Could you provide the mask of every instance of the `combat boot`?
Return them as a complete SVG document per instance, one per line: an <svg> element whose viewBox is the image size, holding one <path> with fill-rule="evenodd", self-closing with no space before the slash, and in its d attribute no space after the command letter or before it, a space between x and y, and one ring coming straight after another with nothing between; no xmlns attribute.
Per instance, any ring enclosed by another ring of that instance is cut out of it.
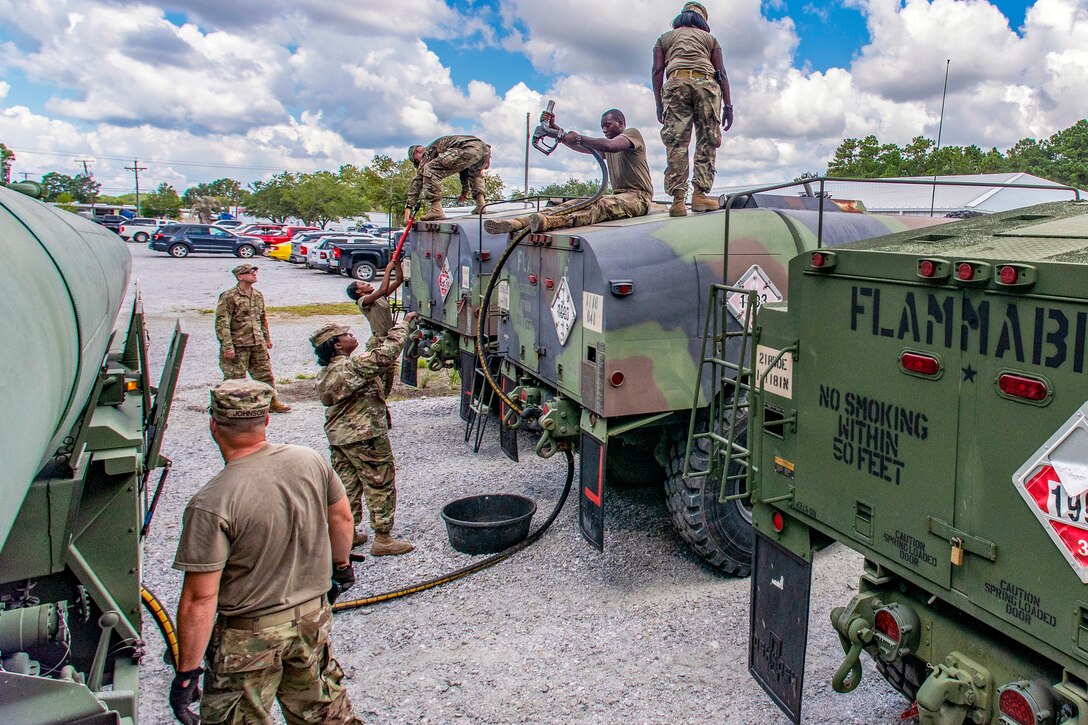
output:
<svg viewBox="0 0 1088 725"><path fill-rule="evenodd" d="M442 220L446 218L440 202L437 201L432 203L426 213L419 217L419 221L433 221Z"/></svg>
<svg viewBox="0 0 1088 725"><path fill-rule="evenodd" d="M414 549L413 545L405 541L396 539L387 532L377 532L370 553L374 556L397 555L406 554Z"/></svg>
<svg viewBox="0 0 1088 725"><path fill-rule="evenodd" d="M686 193L676 192L673 197L673 201L669 209L669 213L670 217L681 217L687 215L687 209L685 201Z"/></svg>
<svg viewBox="0 0 1088 725"><path fill-rule="evenodd" d="M363 531L356 530L353 535L353 539L352 548L358 547L364 544L368 541L369 537L367 533Z"/></svg>
<svg viewBox="0 0 1088 725"><path fill-rule="evenodd" d="M271 404L269 409L271 413L286 413L292 410L291 406L285 404L281 402L277 399L274 399Z"/></svg>
<svg viewBox="0 0 1088 725"><path fill-rule="evenodd" d="M704 212L715 211L721 208L719 198L709 197L699 190L695 190L692 195L692 199L691 206L693 211L699 213Z"/></svg>
<svg viewBox="0 0 1088 725"><path fill-rule="evenodd" d="M491 219L484 221L484 229L490 234L503 234L518 231L528 226L528 221L526 217L514 217L507 219Z"/></svg>
<svg viewBox="0 0 1088 725"><path fill-rule="evenodd" d="M474 198L476 205L471 213L474 214L481 214L485 213L486 197L482 194L477 194Z"/></svg>
<svg viewBox="0 0 1088 725"><path fill-rule="evenodd" d="M539 233L551 230L564 228L566 226L564 218L538 213L532 213L529 218L529 223L530 231L534 233Z"/></svg>

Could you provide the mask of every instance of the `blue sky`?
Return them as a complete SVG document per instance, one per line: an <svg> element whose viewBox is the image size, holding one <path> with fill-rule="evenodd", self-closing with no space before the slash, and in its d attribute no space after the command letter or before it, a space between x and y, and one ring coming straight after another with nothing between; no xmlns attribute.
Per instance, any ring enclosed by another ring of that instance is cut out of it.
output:
<svg viewBox="0 0 1088 725"><path fill-rule="evenodd" d="M119 192L132 183L124 159L149 159L148 183L188 184L227 176L248 182L279 170L337 169L343 163L366 164L376 152L402 157L407 145L448 133L473 133L493 144L493 169L514 184L523 176L525 113L535 118L547 98L557 99L560 124L594 134L601 110L619 106L644 133L656 178L665 164L649 84L651 48L683 4L655 0L375 0L354 4L329 0L173 0L166 6L135 0L52 0L29 11L24 1L0 0L0 141L17 151L16 173L75 172L74 158L95 158L94 172L106 188ZM952 58L944 142L1006 149L1023 137L1046 137L1084 117L1082 91L1088 87L1088 0L853 0L824 4L803 0L707 0L712 30L723 46L738 120L719 150L718 185L787 180L804 171L822 171L841 139L874 134L884 142L908 143L913 136L936 136L945 58ZM529 182L534 186L595 173L575 154L532 157Z"/></svg>

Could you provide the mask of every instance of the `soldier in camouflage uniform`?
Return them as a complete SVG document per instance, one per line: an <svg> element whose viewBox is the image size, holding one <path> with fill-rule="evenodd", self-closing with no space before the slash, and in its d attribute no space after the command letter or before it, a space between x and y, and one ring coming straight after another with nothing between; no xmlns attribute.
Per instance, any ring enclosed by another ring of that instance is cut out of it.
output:
<svg viewBox="0 0 1088 725"><path fill-rule="evenodd" d="M647 215L654 191L648 167L644 140L639 130L627 127L624 114L617 109L610 109L601 117L601 126L605 139L583 136L574 132L566 132L559 140L574 151L587 154L593 149L601 153L606 161L612 193L601 196L597 201L574 211L568 211L583 201L575 200L547 208L531 215L501 219L491 219L484 222L485 231L492 234L510 233L528 227L534 233L618 219ZM541 116L541 123L554 126L554 114L545 111Z"/></svg>
<svg viewBox="0 0 1088 725"><path fill-rule="evenodd" d="M408 331L404 325L394 325L386 336L373 338L365 355L352 356L359 343L347 326L328 324L316 331L310 339L322 369L319 373L317 391L326 412L325 428L333 466L344 482L356 528L362 523L362 502L364 498L375 537L370 552L375 556L404 554L412 550L414 545L391 536L396 504L395 465L388 437L389 417L383 385L387 369L395 364L407 339ZM357 531L352 544L359 546L368 539L366 532ZM413 312L405 316L405 325L410 324L418 314Z"/></svg>
<svg viewBox="0 0 1088 725"><path fill-rule="evenodd" d="M398 259L389 263L378 288L364 281L354 281L347 286L346 293L357 305L360 312L366 317L371 328L372 336L368 341L368 348L372 341L385 337L394 324L389 299L403 283L404 277L402 261ZM384 393L387 398L391 392L396 372L396 363L385 372ZM391 279L393 271L397 274L395 279Z"/></svg>
<svg viewBox="0 0 1088 725"><path fill-rule="evenodd" d="M471 198L477 203L472 213L482 215L486 200L483 174L490 164L490 146L474 136L441 136L428 146L414 145L408 149L408 158L419 170L410 185L404 215L404 224L408 224L411 211L422 196L422 202L429 207L419 220L426 221L445 219L441 205L441 179L458 172L461 184L461 193L457 201L461 205Z"/></svg>
<svg viewBox="0 0 1088 725"><path fill-rule="evenodd" d="M220 294L215 315L215 331L220 344L220 366L225 379L245 378L247 372L255 379L275 388L269 353L273 345L269 332L263 294L254 287L258 270L256 266L247 263L236 266L232 271L237 281L236 286ZM274 413L290 412L291 408L278 400L274 394L270 410Z"/></svg>
<svg viewBox="0 0 1088 725"><path fill-rule="evenodd" d="M330 651L331 609L326 595L335 581L341 591L355 583L349 558L353 521L343 485L327 461L308 447L267 443L265 436L273 390L262 382L233 378L219 384L211 391L211 434L225 460L225 468L195 494L186 508L174 567L185 572L178 610L179 659L169 701L176 718L187 725L201 721L188 707L200 700L200 718L206 723L270 723L274 699L289 723L361 724L341 683L344 673ZM203 673L203 698L198 684Z"/></svg>
<svg viewBox="0 0 1088 725"><path fill-rule="evenodd" d="M724 68L721 46L709 30L706 7L697 2L687 2L673 23L673 29L661 35L654 46L652 79L658 119L662 124L661 137L668 153L664 188L673 198L670 216L683 216L687 213L685 203L689 171L688 152L693 126L696 137L692 182L692 209L698 213L720 208L718 201L707 196L715 177L716 151L721 144L723 128L727 132L734 121L727 75Z"/></svg>

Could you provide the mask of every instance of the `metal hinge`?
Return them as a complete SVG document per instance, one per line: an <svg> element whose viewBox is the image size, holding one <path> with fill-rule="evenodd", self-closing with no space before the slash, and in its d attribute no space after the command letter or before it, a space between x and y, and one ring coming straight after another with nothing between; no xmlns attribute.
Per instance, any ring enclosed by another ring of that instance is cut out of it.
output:
<svg viewBox="0 0 1088 725"><path fill-rule="evenodd" d="M953 546L957 546L966 551L992 561L996 561L997 555L997 545L993 542L969 534L956 528L949 524L932 516L928 518L928 532L943 539Z"/></svg>

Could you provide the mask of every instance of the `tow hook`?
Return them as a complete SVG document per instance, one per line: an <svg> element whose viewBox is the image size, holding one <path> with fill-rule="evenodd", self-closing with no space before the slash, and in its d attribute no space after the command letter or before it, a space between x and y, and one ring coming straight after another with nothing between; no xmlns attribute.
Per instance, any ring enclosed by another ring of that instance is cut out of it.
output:
<svg viewBox="0 0 1088 725"><path fill-rule="evenodd" d="M862 678L862 668L860 662L860 655L866 644L870 642L873 635L872 630L866 620L860 617L855 617L850 621L845 635L840 631L838 636L846 654L845 658L832 677L832 688L839 693L848 693L856 689ZM842 611L837 609L832 612L833 619L837 611Z"/></svg>
<svg viewBox="0 0 1088 725"><path fill-rule="evenodd" d="M579 417L573 405L567 398L557 397L546 402L541 408L541 413L538 422L542 430L542 434L536 446L536 454L543 458L550 458L558 449L558 439L568 438L577 434L579 429L578 423Z"/></svg>
<svg viewBox="0 0 1088 725"><path fill-rule="evenodd" d="M421 358L425 359L429 370L437 371L454 364L456 360L458 350L457 340L454 334L448 331L444 331L439 334L431 334L428 343L426 335L421 343Z"/></svg>

